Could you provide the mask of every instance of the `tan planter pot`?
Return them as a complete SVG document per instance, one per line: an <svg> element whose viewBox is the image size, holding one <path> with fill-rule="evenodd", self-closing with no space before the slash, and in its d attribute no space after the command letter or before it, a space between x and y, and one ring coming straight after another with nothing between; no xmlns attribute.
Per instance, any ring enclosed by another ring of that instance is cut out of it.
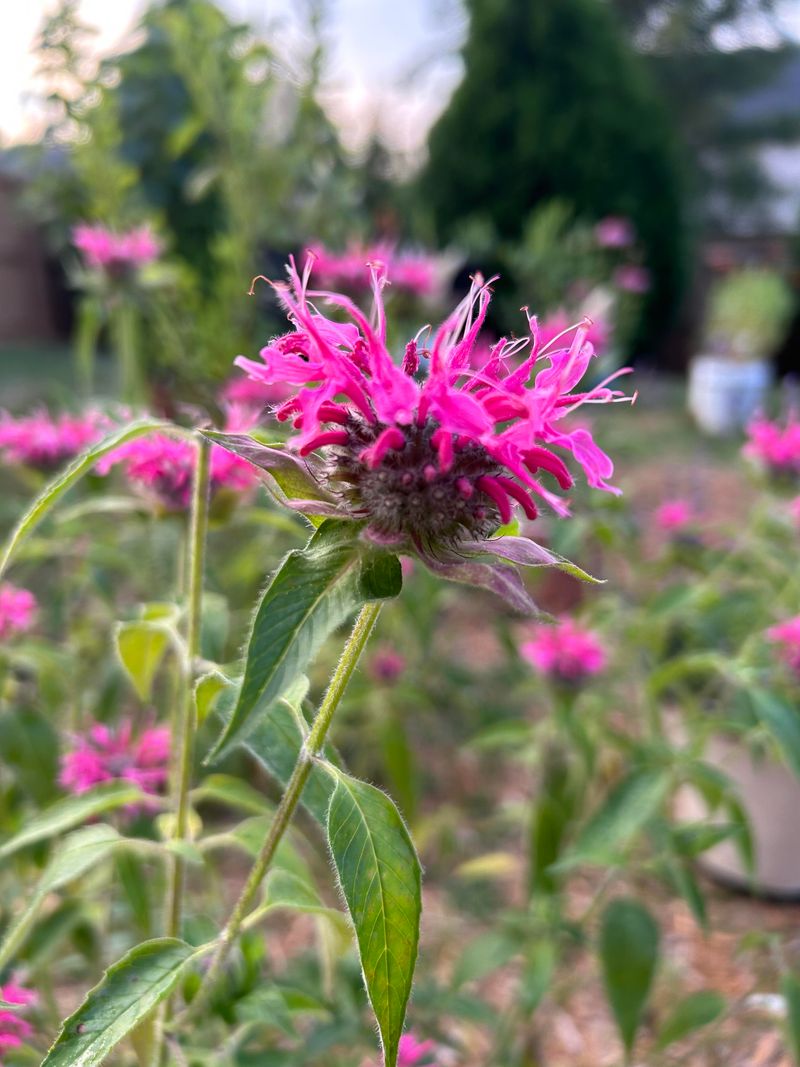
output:
<svg viewBox="0 0 800 1067"><path fill-rule="evenodd" d="M699 862L702 869L713 878L729 886L769 896L788 898L800 897L800 781L786 766L767 757L756 757L739 741L725 737L715 737L709 741L705 755L706 761L722 770L734 784L750 822L755 851L755 882L751 881L744 869L734 843L726 841L703 853ZM702 797L688 785L677 794L674 813L683 821L695 821L708 818L708 812Z"/></svg>

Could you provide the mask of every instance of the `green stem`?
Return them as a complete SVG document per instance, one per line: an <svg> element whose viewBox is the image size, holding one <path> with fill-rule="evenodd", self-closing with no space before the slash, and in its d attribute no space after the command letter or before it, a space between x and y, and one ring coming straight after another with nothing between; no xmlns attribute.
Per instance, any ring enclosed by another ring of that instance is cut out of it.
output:
<svg viewBox="0 0 800 1067"><path fill-rule="evenodd" d="M76 380L84 397L92 396L95 386L96 351L102 320L101 310L97 301L91 298L84 298L79 308L74 347L75 369Z"/></svg>
<svg viewBox="0 0 800 1067"><path fill-rule="evenodd" d="M118 387L124 401L134 403L142 400L142 381L138 359L137 330L136 309L130 301L122 297L113 314L113 338L118 370Z"/></svg>
<svg viewBox="0 0 800 1067"><path fill-rule="evenodd" d="M195 735L197 726L193 687L194 663L200 650L201 615L206 533L208 520L209 496L210 443L198 436L197 461L194 481L189 536L189 577L186 634L186 656L185 675L179 710L176 737L178 749L173 788L173 810L175 814L174 840L185 840L188 835L190 804L189 800ZM185 877L185 859L176 853L171 859L168 895L167 935L175 937L180 935Z"/></svg>
<svg viewBox="0 0 800 1067"><path fill-rule="evenodd" d="M330 681L324 697L288 782L265 841L222 933L207 973L185 1017L194 1017L206 1006L251 907L299 802L304 787L316 760L322 751L333 716L372 631L381 609L381 601L365 604L360 613Z"/></svg>

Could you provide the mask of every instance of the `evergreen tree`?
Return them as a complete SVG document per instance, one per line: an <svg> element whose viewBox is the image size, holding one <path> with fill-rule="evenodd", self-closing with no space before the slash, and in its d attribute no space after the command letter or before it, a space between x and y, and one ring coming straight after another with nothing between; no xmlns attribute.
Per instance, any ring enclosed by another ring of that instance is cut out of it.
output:
<svg viewBox="0 0 800 1067"><path fill-rule="evenodd" d="M532 209L548 197L570 201L578 214L592 220L611 214L627 215L635 222L656 284L650 296L646 322L649 341L673 312L681 289L683 232L679 170L671 128L639 57L629 48L612 12L599 0L468 0L470 27L463 53L466 74L429 138L429 161L421 177L421 189L441 238L450 238L465 225L491 225L502 239L518 238Z"/></svg>

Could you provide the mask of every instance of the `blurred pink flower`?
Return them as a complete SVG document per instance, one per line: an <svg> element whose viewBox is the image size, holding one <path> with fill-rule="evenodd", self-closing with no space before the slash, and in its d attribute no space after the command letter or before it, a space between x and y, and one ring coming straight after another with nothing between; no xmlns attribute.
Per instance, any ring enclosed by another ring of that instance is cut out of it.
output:
<svg viewBox="0 0 800 1067"><path fill-rule="evenodd" d="M686 499L676 498L662 503L656 510L654 514L654 520L656 527L665 532L672 533L679 532L694 522L696 517L692 506Z"/></svg>
<svg viewBox="0 0 800 1067"><path fill-rule="evenodd" d="M780 655L783 660L795 673L800 674L800 614L773 626L766 631L767 638L774 643L779 646Z"/></svg>
<svg viewBox="0 0 800 1067"><path fill-rule="evenodd" d="M651 276L649 271L644 267L634 264L626 264L618 267L613 274L613 281L619 288L631 293L642 294L648 292L651 286Z"/></svg>
<svg viewBox="0 0 800 1067"><path fill-rule="evenodd" d="M112 274L146 265L157 258L161 250L160 242L146 225L119 234L101 225L80 224L73 229L73 242L90 268L104 270Z"/></svg>
<svg viewBox="0 0 800 1067"><path fill-rule="evenodd" d="M98 473L105 475L117 464L122 464L127 478L136 487L155 498L168 511L179 511L187 509L191 501L193 476L196 462L196 448L191 442L158 433L128 442L106 456L97 464ZM242 493L252 490L258 480L257 472L251 464L218 446L212 446L210 461L210 484L212 496L223 488Z"/></svg>
<svg viewBox="0 0 800 1067"><path fill-rule="evenodd" d="M36 1003L38 998L36 993L12 981L0 986L0 1000L16 1007L13 1009L0 1007L0 1056L13 1049L20 1047L26 1039L33 1035L33 1029L29 1022L22 1018L17 1008L23 1009Z"/></svg>
<svg viewBox="0 0 800 1067"><path fill-rule="evenodd" d="M19 634L29 631L33 625L37 609L37 603L34 594L27 590L16 587L8 583L0 584L0 640L5 640L15 634Z"/></svg>
<svg viewBox="0 0 800 1067"><path fill-rule="evenodd" d="M109 419L96 412L87 412L78 416L66 414L52 416L43 409L29 415L16 418L5 412L0 412L0 454L5 462L11 464L20 464L46 471L53 470L79 454L100 438L109 426Z"/></svg>
<svg viewBox="0 0 800 1067"><path fill-rule="evenodd" d="M755 460L771 472L777 474L793 474L800 473L800 423L792 412L787 416L785 426L758 415L747 426L747 440L742 453L747 457Z"/></svg>
<svg viewBox="0 0 800 1067"><path fill-rule="evenodd" d="M221 394L222 403L227 409L238 408L250 413L254 420L258 421L266 409L284 401L291 391L291 387L285 384L279 383L269 385L245 375L238 375L226 383Z"/></svg>
<svg viewBox="0 0 800 1067"><path fill-rule="evenodd" d="M369 662L369 672L377 682L385 684L394 684L405 670L407 665L405 657L387 645L376 647Z"/></svg>
<svg viewBox="0 0 800 1067"><path fill-rule="evenodd" d="M540 673L565 681L577 682L604 670L607 659L606 651L597 636L591 631L583 628L573 620L565 617L553 625L539 624L532 629L530 638L520 646L521 655Z"/></svg>
<svg viewBox="0 0 800 1067"><path fill-rule="evenodd" d="M635 240L635 230L629 218L618 216L608 216L597 223L594 231L597 244L605 248L622 248L630 246Z"/></svg>
<svg viewBox="0 0 800 1067"><path fill-rule="evenodd" d="M125 719L116 728L95 722L84 737L76 737L74 748L63 756L59 781L64 788L76 794L83 793L100 783L113 780L123 780L135 783L144 793L157 794L167 781L170 752L170 730L163 726L153 726L143 729L138 738L134 738L132 721Z"/></svg>
<svg viewBox="0 0 800 1067"><path fill-rule="evenodd" d="M334 253L318 244L309 249L315 260L313 270L315 280L324 287L366 291L370 290L370 280L367 268L369 264L382 263L385 267L387 279L393 289L405 291L417 296L429 296L434 293L438 285L438 265L435 256L422 253L399 253L392 242L383 242L371 246L352 243L343 253Z"/></svg>
<svg viewBox="0 0 800 1067"><path fill-rule="evenodd" d="M424 1065L435 1066L431 1057L436 1047L435 1043L431 1040L419 1041L411 1032L400 1037L397 1063L397 1067L420 1067Z"/></svg>
<svg viewBox="0 0 800 1067"><path fill-rule="evenodd" d="M279 420L291 419L297 432L287 445L307 459L309 475L320 481L333 500L326 513L368 521L367 536L435 562L436 552L469 540L484 539L509 520L517 503L530 519L537 517L537 499L546 501L559 515L569 514L567 504L543 482L548 477L564 491L575 483L557 448L574 457L592 487L618 493L609 482L614 465L585 428L567 429L560 421L584 403L609 403L622 396L603 382L583 392L573 392L587 370L595 351L585 338L591 323L575 325L560 344L540 345L535 320L529 319L531 336L497 341L481 371L470 370L471 357L487 313L492 291L480 278L432 337L429 350L421 351L415 338L406 345L402 366L396 364L389 348L382 291L386 278L383 266L372 266L374 309L371 321L343 294L308 290L314 259L309 259L302 279L292 262L289 285L275 285L295 328L261 349L261 362L239 357L236 364L263 383L290 382L297 392L275 412ZM347 321L327 317L318 309L323 298L345 313ZM430 358L427 376L420 382L415 376L422 356Z"/></svg>

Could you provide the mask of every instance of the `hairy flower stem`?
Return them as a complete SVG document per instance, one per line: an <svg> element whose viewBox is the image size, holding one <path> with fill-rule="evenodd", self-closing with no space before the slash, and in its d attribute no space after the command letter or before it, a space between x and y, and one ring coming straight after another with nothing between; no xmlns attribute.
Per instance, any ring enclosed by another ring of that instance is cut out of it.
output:
<svg viewBox="0 0 800 1067"><path fill-rule="evenodd" d="M198 436L197 464L195 473L188 544L189 554L188 572L189 576L186 634L186 659L184 684L179 707L176 738L178 746L176 770L173 786L173 808L175 819L172 838L180 841L187 837L189 821L189 798L194 742L197 724L193 689L194 663L200 647L201 615L206 533L208 523L210 444ZM168 936L180 936L185 875L185 859L176 853L171 859L166 930Z"/></svg>
<svg viewBox="0 0 800 1067"><path fill-rule="evenodd" d="M322 751L333 716L377 620L381 607L381 601L365 604L360 613L330 681L322 702L303 746L261 850L221 935L218 946L202 984L184 1018L194 1017L205 1007L222 972L227 959L291 820L315 761Z"/></svg>

